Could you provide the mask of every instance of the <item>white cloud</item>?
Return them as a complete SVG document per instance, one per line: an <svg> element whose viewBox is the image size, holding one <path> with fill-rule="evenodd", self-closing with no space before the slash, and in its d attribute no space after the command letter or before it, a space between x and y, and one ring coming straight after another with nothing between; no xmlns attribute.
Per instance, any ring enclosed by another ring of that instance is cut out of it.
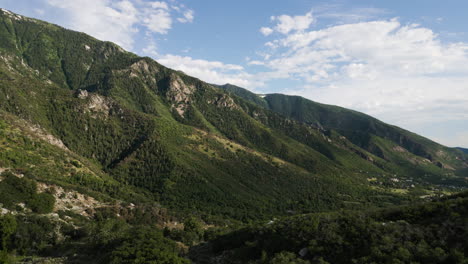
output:
<svg viewBox="0 0 468 264"><path fill-rule="evenodd" d="M252 60L254 61L250 61L249 60L248 65L256 65L261 66L265 65L264 62L256 60Z"/></svg>
<svg viewBox="0 0 468 264"><path fill-rule="evenodd" d="M343 9L341 5L331 5L329 6L323 6L317 10L315 8L314 11L315 17L318 19L326 18L335 20L335 23L340 24L347 24L351 23L364 22L368 21L375 20L390 13L387 9L375 8L370 7L364 8Z"/></svg>
<svg viewBox="0 0 468 264"><path fill-rule="evenodd" d="M187 10L183 13L183 17L179 18L178 19L179 22L184 23L192 23L194 18L194 11L192 10Z"/></svg>
<svg viewBox="0 0 468 264"><path fill-rule="evenodd" d="M157 2L151 2L150 5L152 8L159 9L169 10L167 3L165 2L155 1Z"/></svg>
<svg viewBox="0 0 468 264"><path fill-rule="evenodd" d="M285 36L268 42L264 45L270 48L269 52L261 53L263 59L252 64L265 66L269 68L268 74L262 73L263 81L278 79L300 79L303 84L302 88L283 90L283 92L301 95L319 102L334 104L359 110L378 117L386 121L412 129L425 124L450 120L468 120L468 58L468 43L450 43L442 42L439 36L430 29L414 24L404 25L397 19L389 19L331 26L318 30L292 30L292 23L285 23L283 27L274 30L282 30ZM302 29L308 27L304 22Z"/></svg>
<svg viewBox="0 0 468 264"><path fill-rule="evenodd" d="M272 29L268 27L262 27L261 29L260 27L260 32L265 36L267 36L273 33L273 29Z"/></svg>
<svg viewBox="0 0 468 264"><path fill-rule="evenodd" d="M287 15L273 16L272 15L271 20L277 22L276 26L273 28L278 32L279 32L283 34L287 34L292 31L302 31L308 29L313 22L314 22L314 19L312 15L312 12L310 12L305 15L301 16L291 16Z"/></svg>
<svg viewBox="0 0 468 264"><path fill-rule="evenodd" d="M244 87L260 86L260 83L254 83L253 75L246 73L243 67L239 65L227 64L217 61L211 61L196 59L186 56L171 55L169 54L160 57L157 59L159 63L171 68L182 71L187 74L201 79L209 83L218 84L222 84L229 83Z"/></svg>
<svg viewBox="0 0 468 264"><path fill-rule="evenodd" d="M142 29L148 34L167 34L172 27L173 23L173 12L183 12L186 22L191 22L193 19L193 12L181 5L175 9L168 6L167 2L161 1L146 2L139 0L121 0L117 1L107 0L82 0L78 1L58 0L45 0L49 6L61 9L65 12L63 24L67 27L84 32L102 40L112 41L120 45L126 49L132 50L137 33Z"/></svg>
<svg viewBox="0 0 468 264"><path fill-rule="evenodd" d="M142 22L148 29L150 31L154 33L165 34L167 34L168 30L170 30L172 26L172 19L169 12L167 10L163 9L155 9L157 10L148 11L144 11L147 13L145 17Z"/></svg>
<svg viewBox="0 0 468 264"><path fill-rule="evenodd" d="M62 9L67 13L67 20L66 25L76 30L88 33L99 39L112 41L117 43L128 49L133 46L133 35L137 30L134 24L138 22L138 12L134 5L128 1L113 2L104 0L90 0L74 1L52 0L47 0L48 4L54 7Z"/></svg>

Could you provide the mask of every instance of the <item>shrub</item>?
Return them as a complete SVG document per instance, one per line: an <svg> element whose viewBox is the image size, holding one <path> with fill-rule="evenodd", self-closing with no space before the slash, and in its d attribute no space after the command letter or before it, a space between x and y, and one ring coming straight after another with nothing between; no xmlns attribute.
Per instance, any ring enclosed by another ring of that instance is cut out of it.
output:
<svg viewBox="0 0 468 264"><path fill-rule="evenodd" d="M34 194L30 200L28 201L28 205L34 213L35 212L41 214L51 213L53 210L55 203L55 197L52 195L48 193L41 193L37 194Z"/></svg>

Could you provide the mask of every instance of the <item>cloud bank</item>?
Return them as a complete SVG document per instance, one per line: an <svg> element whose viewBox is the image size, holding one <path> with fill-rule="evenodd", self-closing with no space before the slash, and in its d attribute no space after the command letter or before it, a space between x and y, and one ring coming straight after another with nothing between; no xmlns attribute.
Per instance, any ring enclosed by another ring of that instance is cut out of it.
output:
<svg viewBox="0 0 468 264"><path fill-rule="evenodd" d="M45 0L50 7L61 9L65 14L65 26L75 30L85 32L99 39L114 42L129 50L133 50L136 34L143 30L146 35L157 34L167 34L173 25L174 21L182 23L189 23L193 22L194 16L194 12L182 5L174 4L170 5L166 2L162 1L156 1L148 2L137 0L122 0L118 1L106 0L82 0L78 1L60 0Z"/></svg>
<svg viewBox="0 0 468 264"><path fill-rule="evenodd" d="M433 31L416 24L404 25L395 19L332 26L318 30L292 32L284 37L275 39L266 43L270 48L269 58L261 63L267 67L280 78L301 78L304 83L303 87L289 92L304 96L321 102L335 104L360 110L399 123L409 122L413 123L457 119L468 119L468 77L468 43L443 43Z"/></svg>

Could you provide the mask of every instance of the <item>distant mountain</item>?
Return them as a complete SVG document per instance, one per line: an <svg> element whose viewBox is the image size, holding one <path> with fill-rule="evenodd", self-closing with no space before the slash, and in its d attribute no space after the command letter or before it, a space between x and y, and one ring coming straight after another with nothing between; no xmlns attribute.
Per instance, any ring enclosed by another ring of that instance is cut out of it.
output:
<svg viewBox="0 0 468 264"><path fill-rule="evenodd" d="M411 162L405 165L401 162L401 153L407 152L436 164L441 167L450 168L456 168L462 166L466 162L459 150L445 147L430 140L395 126L389 125L362 113L336 106L321 104L304 98L299 96L291 96L280 94L268 94L259 96L243 88L228 84L220 87L231 93L241 97L251 102L283 115L294 120L299 121L324 130L332 130L336 131L358 146L383 159L396 162L403 166L414 167L415 162ZM394 152L401 152L397 154Z"/></svg>

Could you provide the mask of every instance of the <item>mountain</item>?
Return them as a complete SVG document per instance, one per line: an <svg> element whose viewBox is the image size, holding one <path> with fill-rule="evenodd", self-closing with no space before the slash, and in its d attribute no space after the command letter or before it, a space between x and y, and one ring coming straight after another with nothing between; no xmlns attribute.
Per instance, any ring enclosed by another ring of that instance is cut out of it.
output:
<svg viewBox="0 0 468 264"><path fill-rule="evenodd" d="M468 149L464 148L457 147L457 149L458 149L467 154L468 154Z"/></svg>
<svg viewBox="0 0 468 264"><path fill-rule="evenodd" d="M167 68L150 59L136 56L111 43L99 41L84 34L71 31L43 22L3 12L1 29L0 100L2 113L7 124L12 129L16 128L10 120L22 120L33 134L35 129L56 144L95 165L101 172L119 183L146 190L158 201L170 208L180 211L197 212L210 216L232 217L238 219L260 218L292 211L317 211L373 203L372 195L381 197L380 204L406 198L384 191L369 188L366 176L360 170L385 177L388 173L343 147L347 140L337 139L337 143L329 143L329 138L319 130L300 123L291 121L239 98L230 96L222 90L179 72ZM23 170L26 175L32 170L30 163L20 163L15 159L7 157L2 167L12 170ZM364 156L374 160L371 155L357 149ZM79 181L85 181L93 177L84 176Z"/></svg>
<svg viewBox="0 0 468 264"><path fill-rule="evenodd" d="M292 102L270 101L238 88L238 95L166 67L147 57L139 57L112 43L100 41L85 34L68 30L52 24L18 15L2 9L0 15L0 197L2 216L0 220L1 248L0 261L18 256L44 256L71 263L120 263L140 258L140 264L162 258L168 263L187 263L182 256L189 245L213 238L218 227L234 228L245 223L292 215L350 209L375 208L420 201L457 192L466 188L467 156L458 150L449 149L423 138L356 112L331 106L316 107L303 99L305 107L301 115L277 109L290 109ZM12 261L37 261L18 257Z"/></svg>
<svg viewBox="0 0 468 264"><path fill-rule="evenodd" d="M401 155L393 152L407 152L436 164L441 167L450 168L459 168L465 162L461 158L462 156L459 150L464 149L448 148L415 134L395 126L390 125L362 113L336 106L321 104L304 98L299 96L291 96L280 94L275 94L257 95L243 88L228 84L219 87L231 93L260 106L280 114L288 118L326 130L333 130L344 136L353 143L358 146L383 159L398 163L402 166L413 167L418 164L410 159L405 162L401 160ZM464 175L461 171L459 175Z"/></svg>
<svg viewBox="0 0 468 264"><path fill-rule="evenodd" d="M359 113L341 108L313 103L302 98L279 95L268 95L255 101L256 96L237 88L238 96L161 65L149 58L138 57L111 43L99 41L82 33L70 31L51 24L2 11L0 85L1 110L8 125L15 125L10 120L22 120L32 133L40 133L66 150L92 163L104 174L119 183L149 191L157 201L177 211L195 211L207 215L229 217L240 219L261 218L293 211L307 212L373 205L379 206L421 196L420 191L433 194L434 186L441 191L467 186L466 179L457 172L467 166L466 158L461 152L449 149L423 138ZM8 159L3 166L18 171L18 164ZM30 165L24 163L20 168L28 173Z"/></svg>

